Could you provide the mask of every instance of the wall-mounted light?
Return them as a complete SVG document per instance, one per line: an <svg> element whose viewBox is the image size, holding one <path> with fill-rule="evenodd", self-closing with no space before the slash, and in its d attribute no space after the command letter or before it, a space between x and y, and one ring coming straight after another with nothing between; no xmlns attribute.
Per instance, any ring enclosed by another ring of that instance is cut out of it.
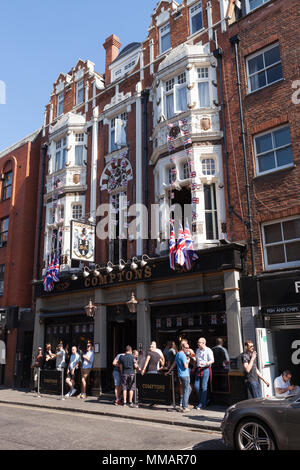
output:
<svg viewBox="0 0 300 470"><path fill-rule="evenodd" d="M132 291L131 298L127 303L126 302L128 308L131 313L136 313L137 311L137 306L138 302L135 297L134 293Z"/></svg>
<svg viewBox="0 0 300 470"><path fill-rule="evenodd" d="M96 309L97 307L93 304L92 299L90 299L88 305L84 307L84 309L86 313L87 316L93 318L95 315Z"/></svg>
<svg viewBox="0 0 300 470"><path fill-rule="evenodd" d="M88 267L86 266L85 265L83 272L83 277L85 278L89 277L90 273L90 271Z"/></svg>
<svg viewBox="0 0 300 470"><path fill-rule="evenodd" d="M137 261L138 263L138 259L135 257L133 257L132 262L130 266L132 270L137 270L138 266Z"/></svg>
<svg viewBox="0 0 300 470"><path fill-rule="evenodd" d="M149 260L150 260L150 257L146 254L145 253L142 257L142 259L140 263L141 267L143 267L147 265Z"/></svg>
<svg viewBox="0 0 300 470"><path fill-rule="evenodd" d="M71 276L71 280L74 281L78 280L78 278L76 274L74 274Z"/></svg>
<svg viewBox="0 0 300 470"><path fill-rule="evenodd" d="M107 273L111 273L113 270L113 266L112 262L109 261L107 264L107 265L106 269Z"/></svg>
<svg viewBox="0 0 300 470"><path fill-rule="evenodd" d="M94 270L93 273L95 277L99 277L100 275L100 266L98 265L96 265Z"/></svg>
<svg viewBox="0 0 300 470"><path fill-rule="evenodd" d="M126 266L126 262L122 259L120 259L119 262L119 266L118 266L120 271L122 271Z"/></svg>

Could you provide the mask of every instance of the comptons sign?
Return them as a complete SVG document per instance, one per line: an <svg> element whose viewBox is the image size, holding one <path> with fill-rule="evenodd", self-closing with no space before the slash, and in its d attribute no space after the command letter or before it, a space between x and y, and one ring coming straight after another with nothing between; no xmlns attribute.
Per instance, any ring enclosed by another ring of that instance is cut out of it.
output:
<svg viewBox="0 0 300 470"><path fill-rule="evenodd" d="M84 280L84 285L86 288L106 285L119 283L126 282L148 279L152 277L152 270L154 266L147 266L143 269L138 269L134 271L124 271L117 273L112 273L103 275L101 274L97 277L88 278Z"/></svg>

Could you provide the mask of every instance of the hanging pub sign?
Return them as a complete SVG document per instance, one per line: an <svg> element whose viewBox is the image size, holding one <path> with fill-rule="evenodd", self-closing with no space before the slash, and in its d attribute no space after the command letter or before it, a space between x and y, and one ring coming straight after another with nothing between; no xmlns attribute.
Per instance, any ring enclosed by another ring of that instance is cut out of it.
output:
<svg viewBox="0 0 300 470"><path fill-rule="evenodd" d="M95 227L90 225L85 224L75 221L71 221L71 258L74 260L94 262L95 242Z"/></svg>

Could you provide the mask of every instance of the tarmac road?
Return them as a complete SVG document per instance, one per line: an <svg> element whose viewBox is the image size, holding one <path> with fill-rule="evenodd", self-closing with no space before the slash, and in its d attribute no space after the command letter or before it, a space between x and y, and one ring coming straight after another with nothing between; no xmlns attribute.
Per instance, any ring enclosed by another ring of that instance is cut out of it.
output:
<svg viewBox="0 0 300 470"><path fill-rule="evenodd" d="M124 419L116 417L111 417L70 412L62 410L39 409L27 406L0 404L0 450L211 450L226 450L222 442L220 433L209 431L200 431L183 427L179 428L171 425Z"/></svg>

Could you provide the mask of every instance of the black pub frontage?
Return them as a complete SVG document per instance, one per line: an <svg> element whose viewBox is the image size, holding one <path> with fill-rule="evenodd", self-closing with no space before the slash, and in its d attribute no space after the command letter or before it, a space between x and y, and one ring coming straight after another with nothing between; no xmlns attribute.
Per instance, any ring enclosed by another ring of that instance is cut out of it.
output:
<svg viewBox="0 0 300 470"><path fill-rule="evenodd" d="M128 266L121 272L116 268L110 274L103 268L97 277L92 274L85 278L82 273L77 274L78 279L73 281L65 274L52 293L44 293L42 283L36 285L36 314L33 356L38 346L51 342L53 349L60 340L70 347L74 344L83 348L88 338L95 344L95 360L90 393L97 395L113 389L112 368L112 361L117 354L123 351L127 343L139 350L147 351L152 340L156 341L159 348L163 350L168 340L173 340L178 344L182 338L188 339L191 348L196 349L198 337L206 337L208 347L215 347L216 337L222 337L232 360L232 367L225 377L219 377L216 373L212 383L212 398L214 402L227 404L243 398L242 385L242 375L236 366L236 360L243 348L239 286L240 277L243 272L244 246L237 244L229 244L198 251L199 258L189 273L183 268L174 271L170 269L168 257L151 258L147 265L133 270ZM96 307L95 318L87 317L84 310L90 299ZM135 312L129 312L128 303L133 293L137 303Z"/></svg>
<svg viewBox="0 0 300 470"><path fill-rule="evenodd" d="M269 273L262 274L251 278L242 276L240 283L241 293L241 308L257 306L257 311L259 320L263 326L268 332L268 340L272 342L273 359L270 360L274 362L274 375L278 377L284 370L289 369L293 375L292 379L295 384L300 384L300 277L300 270L298 270Z"/></svg>

